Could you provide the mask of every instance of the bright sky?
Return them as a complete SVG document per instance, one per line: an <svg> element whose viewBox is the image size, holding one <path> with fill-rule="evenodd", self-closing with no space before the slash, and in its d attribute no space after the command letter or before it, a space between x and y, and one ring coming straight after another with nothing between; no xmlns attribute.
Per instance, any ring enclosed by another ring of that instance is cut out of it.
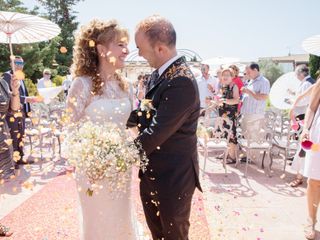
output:
<svg viewBox="0 0 320 240"><path fill-rule="evenodd" d="M111 1L105 0L85 0L77 5L75 9L78 13L78 19L81 24L85 24L93 18L106 19L115 18L129 30L132 37L134 33L135 25L143 18L156 13L168 18L174 24L178 37L177 47L190 49L196 52L204 59L217 56L237 57L243 60L255 60L259 57L266 57L287 55L290 50L291 54L304 52L300 45L304 39L313 35L320 34L319 22L320 18L320 0L203 0L115 0ZM25 5L30 8L35 4L36 0L24 0ZM135 49L133 36L130 45L130 50Z"/></svg>

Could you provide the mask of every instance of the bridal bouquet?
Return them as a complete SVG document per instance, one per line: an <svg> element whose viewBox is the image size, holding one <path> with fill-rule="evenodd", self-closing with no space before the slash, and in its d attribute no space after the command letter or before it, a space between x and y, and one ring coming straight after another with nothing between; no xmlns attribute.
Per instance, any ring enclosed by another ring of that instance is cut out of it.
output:
<svg viewBox="0 0 320 240"><path fill-rule="evenodd" d="M65 141L65 152L68 158L70 164L76 167L76 171L82 175L86 175L90 182L91 186L87 191L88 195L92 195L94 187L99 184L99 180L107 179L110 189L117 190L123 188L130 179L130 174L125 174L131 165L139 165L143 172L145 171L148 162L145 156L142 156L141 152L122 130L118 128L116 124L108 122L101 124L95 124L90 121L86 121L73 128L67 135Z"/></svg>

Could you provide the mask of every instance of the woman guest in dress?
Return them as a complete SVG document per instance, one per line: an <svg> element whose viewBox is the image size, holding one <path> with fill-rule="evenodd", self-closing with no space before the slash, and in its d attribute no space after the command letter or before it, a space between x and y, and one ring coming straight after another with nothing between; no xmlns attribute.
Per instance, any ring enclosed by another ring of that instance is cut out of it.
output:
<svg viewBox="0 0 320 240"><path fill-rule="evenodd" d="M308 239L314 239L316 234L315 233L315 227L317 216L317 210L319 205L320 199L320 81L320 76L317 82L314 87L312 91L310 103L306 113L304 129L301 137L302 141L309 140L314 143L310 150L307 151L305 161L304 175L308 178L307 196L308 208L308 223L305 230L305 237Z"/></svg>
<svg viewBox="0 0 320 240"><path fill-rule="evenodd" d="M12 93L9 91L9 87L6 81L0 78L0 179L9 180L14 174L13 153L11 141L10 134L6 120L6 115L12 115L12 119L14 120L14 114L19 112L21 107L19 93L20 81L14 78L11 82ZM0 224L0 236L7 237L11 236L13 232L10 232L8 228Z"/></svg>
<svg viewBox="0 0 320 240"><path fill-rule="evenodd" d="M222 96L221 101L222 105L220 105L219 110L219 116L225 116L229 118L232 122L232 128L229 146L229 152L228 159L231 160L229 163L236 163L236 147L237 143L236 132L236 121L238 114L238 106L240 97L239 92L237 85L233 82L234 74L233 70L231 68L227 68L222 70L221 75L221 89L220 91Z"/></svg>
<svg viewBox="0 0 320 240"><path fill-rule="evenodd" d="M238 67L236 65L232 65L229 67L233 70L234 74L233 82L237 85L239 93L240 100L242 94L241 90L244 85L244 84L240 77L239 76L240 71ZM238 105L238 111L240 112L241 105L241 101Z"/></svg>

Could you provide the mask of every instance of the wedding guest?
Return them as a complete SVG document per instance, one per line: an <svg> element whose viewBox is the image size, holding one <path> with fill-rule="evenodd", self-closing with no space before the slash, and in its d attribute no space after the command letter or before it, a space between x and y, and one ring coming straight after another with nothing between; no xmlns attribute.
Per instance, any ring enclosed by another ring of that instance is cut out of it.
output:
<svg viewBox="0 0 320 240"><path fill-rule="evenodd" d="M140 84L138 83L143 83L144 81L144 76L145 75L142 74L138 75L137 80L139 80L135 83L138 85Z"/></svg>
<svg viewBox="0 0 320 240"><path fill-rule="evenodd" d="M269 80L264 77L260 72L259 64L255 63L250 63L252 64L248 65L247 72L249 79L251 79L247 84L247 86L242 88L243 100L241 110L242 119L241 120L241 127L243 131L248 133L255 141L256 132L259 131L259 120L263 120L265 115L266 101L268 97L270 90L270 84ZM254 120L255 124L250 123Z"/></svg>
<svg viewBox="0 0 320 240"><path fill-rule="evenodd" d="M21 108L19 96L19 81L13 77L11 88L13 92L10 92L9 87L6 81L1 78L0 81L0 126L1 124L0 131L0 179L8 180L12 176L14 176L13 150L11 143L10 142L10 134L7 122L6 121L6 116L13 117L13 114L19 112ZM4 226L5 225L0 224L0 237L9 237L13 234L8 227Z"/></svg>
<svg viewBox="0 0 320 240"><path fill-rule="evenodd" d="M315 82L315 81L309 74L309 68L305 65L298 65L295 71L296 76L301 82L299 87L297 91L295 92L288 90L289 93L297 98L297 96L301 95L309 89ZM310 100L309 96L305 96L298 101L294 101L296 102L288 100L291 104L294 102L294 110L293 107L291 113L293 113L294 114L296 119L299 120L303 120L305 115L306 110Z"/></svg>
<svg viewBox="0 0 320 240"><path fill-rule="evenodd" d="M239 75L240 71L238 67L234 64L229 67L233 70L234 74L233 82L237 85L239 93L240 98L241 100L242 94L241 90L244 85ZM241 106L241 101L238 105L238 112L240 112Z"/></svg>
<svg viewBox="0 0 320 240"><path fill-rule="evenodd" d="M137 89L136 93L137 99L141 101L143 98L144 100L146 88L146 82L143 75L139 75L138 78Z"/></svg>
<svg viewBox="0 0 320 240"><path fill-rule="evenodd" d="M232 128L230 140L229 144L228 159L230 160L229 164L236 163L236 147L237 143L236 132L236 122L238 114L238 106L240 97L239 92L238 86L233 82L234 76L234 71L230 68L221 70L221 85L222 85L221 89L221 93L222 97L220 101L221 101L222 105L219 109L219 116L224 116L229 118L232 122Z"/></svg>
<svg viewBox="0 0 320 240"><path fill-rule="evenodd" d="M145 73L144 78L145 88L146 86L145 92L148 92L153 86L153 84L151 80L151 74L146 74Z"/></svg>
<svg viewBox="0 0 320 240"><path fill-rule="evenodd" d="M315 239L315 226L317 219L317 212L320 200L320 81L319 78L312 91L310 102L307 109L305 119L304 127L301 136L302 141L307 139L316 144L317 148L313 148L306 152L304 172L304 176L308 178L307 194L308 216L307 225L305 229L305 237L308 239Z"/></svg>
<svg viewBox="0 0 320 240"><path fill-rule="evenodd" d="M238 67L237 66L233 64L233 65L230 66L230 67L233 71L234 75L233 82L237 85L239 93L239 95L240 97L242 93L241 90L244 85L239 75L240 71Z"/></svg>
<svg viewBox="0 0 320 240"><path fill-rule="evenodd" d="M13 148L11 142L11 138L8 126L7 117L11 119L15 120L14 113L18 113L21 109L20 105L19 92L19 80L13 78L11 87L12 91L10 93L9 87L6 81L1 78L0 81L0 179L8 180L14 173Z"/></svg>
<svg viewBox="0 0 320 240"><path fill-rule="evenodd" d="M200 105L202 109L206 108L206 98L212 98L215 91L216 83L217 80L212 76L210 75L209 70L210 69L209 65L203 64L201 64L201 71L202 75L201 76L197 78L197 82L199 91L200 101Z"/></svg>
<svg viewBox="0 0 320 240"><path fill-rule="evenodd" d="M24 155L23 148L24 143L25 127L25 120L28 115L31 111L30 103L34 103L39 101L38 97L29 96L27 88L25 82L24 84L24 79L20 79L20 86L19 90L20 102L23 107L21 110L21 114L18 115L13 122L10 121L10 117L7 116L7 121L10 131L11 137L13 141L13 150L19 152L20 156L20 160L16 162L15 168L18 168L18 165L23 164L32 164L34 161L27 161L23 159ZM13 62L14 66L10 66L17 71L22 71L24 66L24 62L23 58L19 56L15 56L15 58ZM3 74L3 78L8 84L10 88L11 82L13 74L12 70L8 71Z"/></svg>
<svg viewBox="0 0 320 240"><path fill-rule="evenodd" d="M69 96L68 95L69 90L71 86L72 80L72 75L70 74L68 74L64 80L62 84L62 86L64 90L65 97Z"/></svg>
<svg viewBox="0 0 320 240"><path fill-rule="evenodd" d="M243 81L244 87L246 87L250 81L249 72L249 68L250 70L249 66L246 66L243 74Z"/></svg>
<svg viewBox="0 0 320 240"><path fill-rule="evenodd" d="M149 81L151 76L151 74L149 73L144 75L144 79L145 83Z"/></svg>
<svg viewBox="0 0 320 240"><path fill-rule="evenodd" d="M51 77L51 73L50 69L44 69L43 73L43 77L38 81L37 86L38 90L40 88L44 88L53 87L53 84L50 78Z"/></svg>
<svg viewBox="0 0 320 240"><path fill-rule="evenodd" d="M315 83L315 80L310 77L309 72L309 68L305 65L300 65L295 69L296 76L301 82L297 92L288 92L297 97L293 104L292 108L290 111L290 116L293 122L300 121L304 120L307 107L310 101L310 97L311 91L308 90L313 88L310 87ZM290 184L291 187L297 187L303 183L303 177L301 173L303 172L305 152L303 149L299 148L293 159L292 167L297 173L296 177ZM304 94L308 92L310 94Z"/></svg>
<svg viewBox="0 0 320 240"><path fill-rule="evenodd" d="M222 68L218 68L216 72L216 77L217 75L216 80L217 78L216 85L216 91L218 94L221 88L222 77L221 72L222 72Z"/></svg>

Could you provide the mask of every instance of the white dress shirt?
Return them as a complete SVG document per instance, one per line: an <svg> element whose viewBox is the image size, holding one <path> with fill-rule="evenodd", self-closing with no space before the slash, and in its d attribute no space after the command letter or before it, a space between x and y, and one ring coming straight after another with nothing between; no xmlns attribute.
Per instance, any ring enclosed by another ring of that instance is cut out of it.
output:
<svg viewBox="0 0 320 240"><path fill-rule="evenodd" d="M159 76L161 76L169 66L181 57L182 56L177 55L175 56L162 65L158 70Z"/></svg>
<svg viewBox="0 0 320 240"><path fill-rule="evenodd" d="M310 101L310 96L305 96L307 97L302 98L297 104L294 110L295 115L298 116L302 114L305 114L306 112L307 107ZM305 81L311 76L306 76L301 82L298 91L296 92L296 96L297 96L305 92L308 88L312 86L312 85L309 81Z"/></svg>
<svg viewBox="0 0 320 240"><path fill-rule="evenodd" d="M197 83L199 91L200 105L201 108L205 108L206 106L206 98L209 97L213 97L213 92L212 92L208 89L208 85L211 85L215 92L217 85L217 79L209 75L209 77L210 78L206 79L202 76L198 77L197 79Z"/></svg>
<svg viewBox="0 0 320 240"><path fill-rule="evenodd" d="M38 81L37 86L38 90L40 88L45 88L52 87L53 85L52 81L50 79L46 79L42 78Z"/></svg>

